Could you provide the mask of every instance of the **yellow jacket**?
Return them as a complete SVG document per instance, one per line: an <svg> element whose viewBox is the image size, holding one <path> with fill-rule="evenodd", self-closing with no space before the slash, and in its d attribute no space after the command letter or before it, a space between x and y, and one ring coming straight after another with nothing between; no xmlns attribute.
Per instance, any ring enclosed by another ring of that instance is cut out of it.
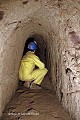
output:
<svg viewBox="0 0 80 120"><path fill-rule="evenodd" d="M35 65L41 69L43 69L45 67L44 63L42 63L38 57L34 54L34 52L29 51L29 53L28 51L24 57L23 55L23 60L22 58L19 70L19 78L20 80L24 80L26 75L29 75L31 73L33 73L31 72L35 69Z"/></svg>

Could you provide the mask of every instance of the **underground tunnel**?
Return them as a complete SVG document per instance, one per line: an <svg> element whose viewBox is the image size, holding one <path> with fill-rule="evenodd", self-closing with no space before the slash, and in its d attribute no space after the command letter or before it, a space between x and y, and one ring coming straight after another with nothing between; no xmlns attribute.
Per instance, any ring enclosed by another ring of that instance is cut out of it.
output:
<svg viewBox="0 0 80 120"><path fill-rule="evenodd" d="M20 0L8 1L4 0L0 2L0 116L3 116L6 105L10 102L14 95L15 94L17 95L16 91L18 87L19 81L18 76L18 72L21 59L24 53L24 49L26 44L28 40L31 40L28 38L35 38L36 41L39 45L39 52L37 53L40 57L40 58L45 64L48 70L48 73L43 82L42 85L46 90L47 94L49 92L48 89L50 89L51 93L49 97L53 94L55 93L58 100L65 111L69 113L70 117L71 118L62 118L67 120L71 119L80 120L80 4L79 0L74 1L72 0L64 1L66 0L32 0L28 1ZM44 98L50 100L42 90L43 95L47 97ZM54 99L52 99L51 104L54 105ZM50 113L53 115L54 111ZM51 103L49 101L47 104ZM54 118L55 120L58 116ZM16 100L18 99L15 96ZM31 107L29 110L32 109ZM49 109L51 109L50 106ZM42 100L44 99L39 99Z"/></svg>

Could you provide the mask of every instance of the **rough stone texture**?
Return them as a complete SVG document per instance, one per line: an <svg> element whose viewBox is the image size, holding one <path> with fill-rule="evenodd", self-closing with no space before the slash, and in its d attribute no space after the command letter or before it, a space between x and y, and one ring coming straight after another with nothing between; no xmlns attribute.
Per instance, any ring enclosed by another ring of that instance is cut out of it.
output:
<svg viewBox="0 0 80 120"><path fill-rule="evenodd" d="M49 90L41 89L43 90L34 90L36 89L32 90L28 89L22 86L19 88L18 89L13 96L11 100L6 107L3 114L1 118L1 120L73 120L68 116L70 115L66 112L64 110L57 99L56 98L55 94L54 94Z"/></svg>
<svg viewBox="0 0 80 120"><path fill-rule="evenodd" d="M49 71L48 76L49 74L49 79L53 80L52 81L54 91L55 90L60 102L61 102L64 108L68 110L71 116L77 120L79 120L80 118L80 65L80 1L78 0L66 0L68 1L62 0L31 0L27 1L21 0L15 0L13 1L9 0L7 1L5 0L0 2L0 11L4 11L0 13L0 94L0 115L1 115L4 108L10 99L12 95L15 91L17 87L18 81L18 72L19 66L23 51L25 43L27 38L35 34L40 36L45 40L46 46L46 65Z"/></svg>

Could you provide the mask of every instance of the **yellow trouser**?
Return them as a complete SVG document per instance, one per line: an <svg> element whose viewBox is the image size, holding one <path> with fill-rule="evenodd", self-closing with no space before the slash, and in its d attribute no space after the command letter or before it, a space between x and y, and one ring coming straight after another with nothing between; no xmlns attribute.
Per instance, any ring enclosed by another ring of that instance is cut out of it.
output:
<svg viewBox="0 0 80 120"><path fill-rule="evenodd" d="M36 69L31 73L27 75L26 74L26 79L23 81L29 81L34 80L34 83L38 84L39 85L40 85L42 81L44 78L44 77L46 74L48 70L45 68L41 69Z"/></svg>

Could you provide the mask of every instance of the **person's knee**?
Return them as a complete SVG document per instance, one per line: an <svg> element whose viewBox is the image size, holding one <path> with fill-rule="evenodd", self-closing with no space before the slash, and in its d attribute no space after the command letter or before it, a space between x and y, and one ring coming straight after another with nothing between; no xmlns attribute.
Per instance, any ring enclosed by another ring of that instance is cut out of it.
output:
<svg viewBox="0 0 80 120"><path fill-rule="evenodd" d="M48 71L46 68L43 69L45 73L46 75Z"/></svg>

